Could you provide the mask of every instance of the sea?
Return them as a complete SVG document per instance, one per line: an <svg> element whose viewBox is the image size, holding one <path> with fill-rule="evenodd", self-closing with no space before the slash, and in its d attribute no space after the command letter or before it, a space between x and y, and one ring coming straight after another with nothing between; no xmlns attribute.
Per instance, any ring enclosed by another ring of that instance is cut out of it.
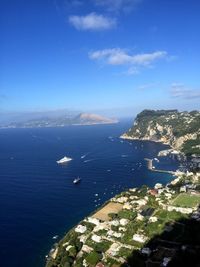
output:
<svg viewBox="0 0 200 267"><path fill-rule="evenodd" d="M164 144L145 141L136 141L122 140L118 137L131 126L132 121L125 120L117 124L84 126L74 126L55 128L0 129L0 267L45 267L45 255L47 255L54 243L59 241L68 230L113 196L129 188L138 187L144 184L154 186L157 182L165 184L173 179L172 175L164 173L149 172L144 158L155 158L160 150L169 148ZM165 157L153 162L156 168L168 170L177 170L179 163L175 157ZM55 162L65 156L73 158L73 160L63 165L59 165ZM72 181L79 176L82 181L75 185Z"/></svg>

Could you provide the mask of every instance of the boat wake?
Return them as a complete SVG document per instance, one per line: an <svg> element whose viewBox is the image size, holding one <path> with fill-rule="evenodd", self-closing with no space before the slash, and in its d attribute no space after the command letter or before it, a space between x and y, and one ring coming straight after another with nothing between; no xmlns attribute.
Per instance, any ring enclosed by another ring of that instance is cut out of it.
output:
<svg viewBox="0 0 200 267"><path fill-rule="evenodd" d="M94 159L87 159L89 160L85 160L84 163L90 162L96 160Z"/></svg>
<svg viewBox="0 0 200 267"><path fill-rule="evenodd" d="M84 159L85 157L91 153L92 152L89 152L81 156L81 159Z"/></svg>

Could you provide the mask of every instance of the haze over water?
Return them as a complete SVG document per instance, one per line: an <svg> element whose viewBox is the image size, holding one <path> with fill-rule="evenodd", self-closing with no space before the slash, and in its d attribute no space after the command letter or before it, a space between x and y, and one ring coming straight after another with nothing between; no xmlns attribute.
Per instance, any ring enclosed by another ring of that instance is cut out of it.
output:
<svg viewBox="0 0 200 267"><path fill-rule="evenodd" d="M147 170L144 157L152 158L157 156L157 152L167 147L163 145L151 142L133 141L123 141L118 138L132 123L126 121L118 124L89 126L75 126L60 128L16 129L1 129L0 134L0 199L1 207L0 230L1 234L0 251L1 267L40 267L44 266L46 255L55 241L51 238L57 234L61 238L64 233L95 209L116 194L128 188L145 184L152 186L157 182L166 183L173 177L167 174L154 173ZM177 169L178 163L173 159L168 158L160 160L159 167L163 169ZM58 165L55 161L66 155L74 160L63 166ZM82 177L81 183L74 185L72 180L78 176Z"/></svg>

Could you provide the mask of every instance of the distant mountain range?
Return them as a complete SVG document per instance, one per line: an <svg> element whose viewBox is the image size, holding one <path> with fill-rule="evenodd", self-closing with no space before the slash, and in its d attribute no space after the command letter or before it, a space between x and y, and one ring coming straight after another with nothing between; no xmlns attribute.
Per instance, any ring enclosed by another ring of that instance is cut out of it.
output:
<svg viewBox="0 0 200 267"><path fill-rule="evenodd" d="M18 119L17 121L13 121L8 123L1 123L0 128L25 128L46 127L63 127L69 125L84 125L105 124L110 124L119 122L116 119L112 119L95 114L85 113L81 113L75 116L64 115L56 117L52 117L46 116L37 118L29 119L24 119L21 121Z"/></svg>

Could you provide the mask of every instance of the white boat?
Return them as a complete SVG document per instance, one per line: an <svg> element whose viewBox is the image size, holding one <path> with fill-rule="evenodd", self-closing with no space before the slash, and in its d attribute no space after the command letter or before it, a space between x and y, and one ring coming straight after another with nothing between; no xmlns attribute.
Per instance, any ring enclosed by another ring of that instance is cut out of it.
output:
<svg viewBox="0 0 200 267"><path fill-rule="evenodd" d="M72 160L72 158L64 156L63 158L55 162L59 163L57 164L62 164L68 162Z"/></svg>
<svg viewBox="0 0 200 267"><path fill-rule="evenodd" d="M81 181L82 180L78 177L74 179L73 182L75 184L79 183Z"/></svg>
<svg viewBox="0 0 200 267"><path fill-rule="evenodd" d="M172 150L171 153L171 154L178 155L179 153L180 152L176 150Z"/></svg>

